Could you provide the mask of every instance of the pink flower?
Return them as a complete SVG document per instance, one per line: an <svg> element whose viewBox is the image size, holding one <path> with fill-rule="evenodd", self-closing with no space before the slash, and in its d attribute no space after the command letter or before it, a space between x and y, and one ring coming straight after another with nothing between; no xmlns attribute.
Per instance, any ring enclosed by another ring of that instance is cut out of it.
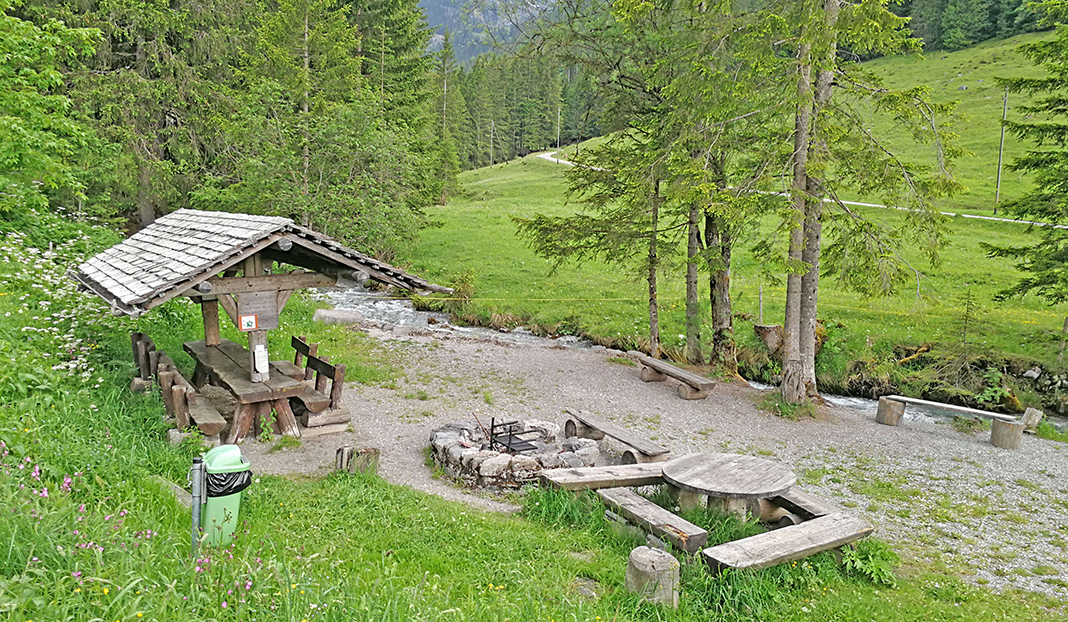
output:
<svg viewBox="0 0 1068 622"><path fill-rule="evenodd" d="M222 607L225 608L227 607L227 601L223 601L222 603Z"/></svg>
<svg viewBox="0 0 1068 622"><path fill-rule="evenodd" d="M48 496L48 490L46 486L45 488L43 488L39 494L39 496L43 498L47 498Z"/></svg>

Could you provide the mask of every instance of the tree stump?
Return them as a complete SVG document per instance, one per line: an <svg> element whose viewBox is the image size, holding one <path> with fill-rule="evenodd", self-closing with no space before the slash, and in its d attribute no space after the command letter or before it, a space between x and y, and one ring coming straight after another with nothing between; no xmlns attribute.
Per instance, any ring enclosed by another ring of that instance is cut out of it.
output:
<svg viewBox="0 0 1068 622"><path fill-rule="evenodd" d="M880 397L878 407L876 418L877 423L892 426L897 426L904 413L905 403L889 399L885 397Z"/></svg>
<svg viewBox="0 0 1068 622"><path fill-rule="evenodd" d="M337 472L357 473L356 472L373 474L377 472L379 461L379 450L375 448L368 448L356 449L350 444L345 444L336 450L335 468Z"/></svg>
<svg viewBox="0 0 1068 622"><path fill-rule="evenodd" d="M645 382L656 382L665 381L668 376L651 368L643 366L640 371L639 374L640 379Z"/></svg>
<svg viewBox="0 0 1068 622"><path fill-rule="evenodd" d="M663 604L677 609L679 596L680 564L671 554L661 549L641 546L634 549L630 554L625 576L625 585L628 590L642 596L643 600Z"/></svg>
<svg viewBox="0 0 1068 622"><path fill-rule="evenodd" d="M1023 433L1026 425L1021 421L1013 421L995 420L992 422L991 435L991 444L997 447L1007 449L1019 449L1021 445Z"/></svg>

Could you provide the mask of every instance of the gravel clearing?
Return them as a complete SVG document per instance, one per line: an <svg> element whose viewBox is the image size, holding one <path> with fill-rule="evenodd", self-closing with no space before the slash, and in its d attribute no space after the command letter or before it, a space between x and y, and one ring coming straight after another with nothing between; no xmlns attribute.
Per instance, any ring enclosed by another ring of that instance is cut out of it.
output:
<svg viewBox="0 0 1068 622"><path fill-rule="evenodd" d="M1021 451L1000 450L989 444L989 430L966 434L924 417L909 417L901 427L879 426L870 412L827 404L818 408L818 417L791 422L758 409L763 393L740 381L719 384L707 400L686 401L677 397L674 382L642 383L635 368L606 352L552 345L516 345L481 339L451 338L443 334L396 337L391 333L370 328L368 335L380 341L383 352L403 369L404 376L390 387L348 386L344 400L352 416L351 431L305 439L299 448L270 453L268 443L247 442L243 450L258 473L321 475L333 467L335 449L345 442L381 449L380 474L389 481L493 511L516 511L507 497L473 494L433 477L423 455L431 430L451 421L496 418L543 419L563 425L563 408L587 410L643 434L679 455L695 452L722 451L759 455L790 465L803 489L822 496L873 522L878 537L891 542L907 558L945 567L972 582L997 589L1014 587L1066 598L1068 586L1068 445L1025 435Z"/></svg>

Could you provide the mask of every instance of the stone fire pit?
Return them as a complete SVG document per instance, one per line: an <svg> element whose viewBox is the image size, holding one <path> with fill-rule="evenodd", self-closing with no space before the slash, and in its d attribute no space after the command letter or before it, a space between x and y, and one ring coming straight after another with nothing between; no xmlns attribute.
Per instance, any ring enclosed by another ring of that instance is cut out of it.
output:
<svg viewBox="0 0 1068 622"><path fill-rule="evenodd" d="M432 458L448 476L469 486L494 489L519 487L525 483L535 481L542 469L594 466L600 455L596 440L577 438L558 439L560 427L554 423L529 419L518 426L523 432L531 431L537 433L523 435L536 449L521 453L502 452L499 445L492 447L483 428L476 422L454 422L433 431L430 436Z"/></svg>

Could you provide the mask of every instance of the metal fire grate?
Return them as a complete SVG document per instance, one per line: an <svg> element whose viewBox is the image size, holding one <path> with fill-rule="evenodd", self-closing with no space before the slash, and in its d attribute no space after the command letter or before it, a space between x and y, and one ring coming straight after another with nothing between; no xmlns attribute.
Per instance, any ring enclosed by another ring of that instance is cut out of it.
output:
<svg viewBox="0 0 1068 622"><path fill-rule="evenodd" d="M498 423L491 418L490 438L492 450L499 446L501 451L512 453L520 453L533 451L538 448L528 440L521 437L524 435L537 434L538 430L522 431L517 431L519 425L518 421L510 421Z"/></svg>

